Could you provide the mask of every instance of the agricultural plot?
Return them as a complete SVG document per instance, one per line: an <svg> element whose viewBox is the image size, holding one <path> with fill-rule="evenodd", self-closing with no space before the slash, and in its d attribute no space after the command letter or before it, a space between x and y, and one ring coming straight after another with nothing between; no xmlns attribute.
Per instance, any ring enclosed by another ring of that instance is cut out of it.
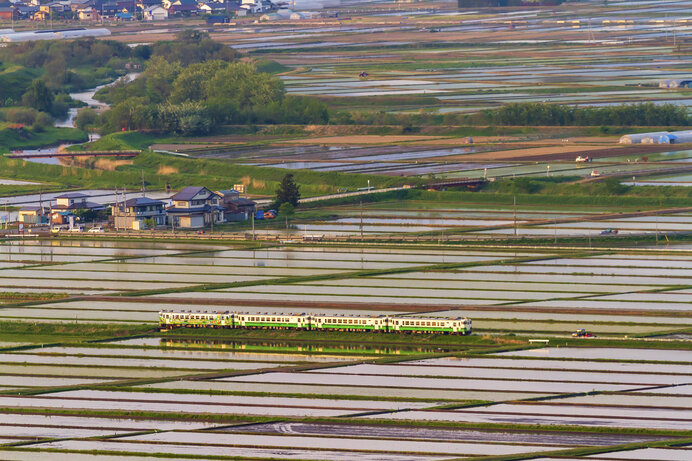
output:
<svg viewBox="0 0 692 461"><path fill-rule="evenodd" d="M458 202L395 201L299 211L294 228L278 231L264 221L255 232L279 237L273 241L205 244L88 239L25 240L0 243L0 372L0 460L113 461L198 458L387 461L449 460L469 457L543 459L640 459L649 461L689 459L692 416L692 364L689 348L692 248L662 246L668 235L692 230L691 213L646 216L655 206L566 205L492 205ZM627 180L655 172L664 183L689 183L689 152L672 146L617 146L614 134L575 138L570 128L489 127L471 139L459 122L459 114L474 114L513 102L542 102L597 107L633 102L692 104L687 90L658 88L658 81L690 77L684 46L690 32L690 1L583 3L533 9L460 11L452 4L367 4L346 0L340 4L341 17L287 23L282 21L207 28L215 39L284 67L281 77L289 94L319 96L337 113L354 109L357 118L241 148L232 141L208 142L209 147L172 146L196 156L232 159L240 163L290 169L443 179L578 175L627 173ZM343 332L185 329L157 332L157 313L159 309L472 318L473 336L410 335ZM626 237L610 247L605 235L593 246L518 247L511 243L516 228L517 236L542 236L544 240L593 237L610 227ZM444 115L431 132L409 133L387 132L395 116L414 113L422 117ZM304 233L340 237L351 242L284 245L281 238L301 240ZM112 33L123 43L142 43L141 26L120 25ZM147 27L146 42L169 36L179 23ZM662 245L626 248L635 236L655 234ZM368 135L347 133L343 126L360 126L359 116L374 128ZM10 205L38 204L36 194L6 199ZM111 190L93 190L97 201L112 199ZM460 245L444 236L478 241L478 246ZM598 338L571 338L582 327ZM577 155L589 155L595 162L576 165ZM503 241L503 247L480 244L494 237Z"/></svg>

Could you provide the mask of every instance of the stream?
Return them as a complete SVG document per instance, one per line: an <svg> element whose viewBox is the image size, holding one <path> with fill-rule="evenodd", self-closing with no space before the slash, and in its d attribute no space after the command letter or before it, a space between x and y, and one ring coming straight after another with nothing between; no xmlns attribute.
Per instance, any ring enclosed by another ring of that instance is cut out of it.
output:
<svg viewBox="0 0 692 461"><path fill-rule="evenodd" d="M50 200L64 192L60 193L32 194L4 197L0 197L0 204L18 207L30 205L35 205ZM89 106L101 111L108 109L109 105L94 99L94 95L99 89L113 84L119 80L114 81L82 92L69 93L72 98L83 102ZM113 190L93 190L83 192L95 194L91 201L107 204L113 201ZM55 153L60 149L73 145L78 145L83 143L67 143L56 146L48 146L35 149L23 150L26 154ZM72 128L79 108L70 108L66 118L55 121L54 127ZM27 161L38 163L60 165L60 158L42 157L44 158L23 158ZM0 227L8 220L12 222L17 220L17 211L11 211L7 213L0 209ZM22 181L0 178L0 184L39 184L35 182ZM124 76L128 82L134 80L140 73L129 73ZM150 194L150 198L167 198L165 193ZM127 198L139 196L142 192L133 192L125 194ZM101 136L93 132L90 136L91 141L98 140Z"/></svg>
<svg viewBox="0 0 692 461"><path fill-rule="evenodd" d="M88 90L80 92L70 93L70 96L74 99L84 103L100 112L108 109L110 105L94 99L95 93L102 88L112 85L120 79L110 83L98 86ZM74 128L74 121L80 108L69 108L67 118L54 121L54 127L70 128ZM59 149L78 144L70 143L54 146L44 147L28 150L24 150L24 153L32 154L45 153L56 153ZM25 158L25 160L37 163L52 164L58 165L60 162L58 158ZM128 82L134 80L139 74L139 72L127 73L123 78L126 78ZM89 140L94 141L100 138L100 134L92 133Z"/></svg>

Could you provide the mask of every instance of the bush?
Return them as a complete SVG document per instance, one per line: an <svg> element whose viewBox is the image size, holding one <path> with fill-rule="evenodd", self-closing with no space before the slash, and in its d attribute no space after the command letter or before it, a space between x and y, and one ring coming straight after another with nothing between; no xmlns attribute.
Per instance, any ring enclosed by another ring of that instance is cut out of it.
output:
<svg viewBox="0 0 692 461"><path fill-rule="evenodd" d="M6 117L8 121L20 124L27 125L33 125L36 119L38 113L35 109L27 108L12 108L7 111Z"/></svg>
<svg viewBox="0 0 692 461"><path fill-rule="evenodd" d="M98 113L94 110L90 108L85 108L78 111L77 115L74 122L76 127L82 130L86 130L94 126L98 122L99 118Z"/></svg>
<svg viewBox="0 0 692 461"><path fill-rule="evenodd" d="M45 130L45 128L52 126L54 122L53 118L48 114L44 112L37 112L34 122L32 126L32 130L37 132L41 132Z"/></svg>

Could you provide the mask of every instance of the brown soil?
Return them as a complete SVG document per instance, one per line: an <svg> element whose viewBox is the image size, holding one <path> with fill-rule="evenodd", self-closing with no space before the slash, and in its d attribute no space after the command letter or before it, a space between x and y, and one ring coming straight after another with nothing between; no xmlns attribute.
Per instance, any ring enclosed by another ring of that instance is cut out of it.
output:
<svg viewBox="0 0 692 461"><path fill-rule="evenodd" d="M286 141L284 142L303 144L334 144L338 145L351 144L373 144L396 143L416 141L425 141L437 139L435 136L416 136L394 135L354 135L350 136L340 136L313 138L308 138Z"/></svg>

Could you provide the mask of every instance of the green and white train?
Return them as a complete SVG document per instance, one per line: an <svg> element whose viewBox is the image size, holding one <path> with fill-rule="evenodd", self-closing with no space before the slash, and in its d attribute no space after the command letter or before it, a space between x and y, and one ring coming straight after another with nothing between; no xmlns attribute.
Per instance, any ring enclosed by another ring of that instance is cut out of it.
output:
<svg viewBox="0 0 692 461"><path fill-rule="evenodd" d="M170 311L159 311L159 323L161 329L170 329L183 327L192 328L223 328L290 329L321 331L370 331L379 332L456 334L467 335L472 333L472 321L467 318L450 318L411 316L404 317L327 315L250 313L224 312Z"/></svg>

